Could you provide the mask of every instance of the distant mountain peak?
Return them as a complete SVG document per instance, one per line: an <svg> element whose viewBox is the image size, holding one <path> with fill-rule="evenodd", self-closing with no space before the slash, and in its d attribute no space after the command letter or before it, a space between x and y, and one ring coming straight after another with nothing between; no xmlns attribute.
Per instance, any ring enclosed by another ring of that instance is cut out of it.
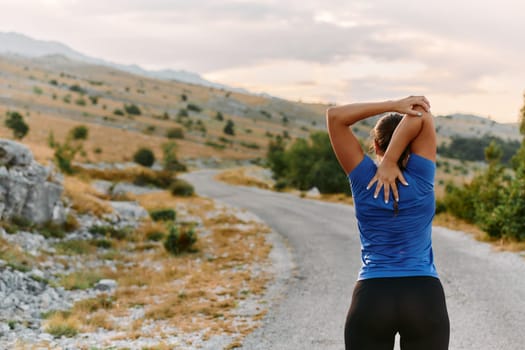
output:
<svg viewBox="0 0 525 350"><path fill-rule="evenodd" d="M147 70L136 64L126 65L115 63L85 55L60 42L40 40L34 39L24 34L13 32L0 32L0 54L13 54L33 58L38 58L43 57L50 58L58 63L65 58L72 60L90 64L107 66L138 75L164 80L174 80L182 82L247 93L250 93L246 90L234 88L221 84L212 82L202 78L199 74L182 70L162 69L164 70Z"/></svg>

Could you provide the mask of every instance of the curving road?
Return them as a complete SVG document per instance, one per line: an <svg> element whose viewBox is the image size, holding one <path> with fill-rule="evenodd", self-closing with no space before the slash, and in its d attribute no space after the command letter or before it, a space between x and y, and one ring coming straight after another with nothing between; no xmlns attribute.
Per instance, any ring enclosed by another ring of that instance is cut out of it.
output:
<svg viewBox="0 0 525 350"><path fill-rule="evenodd" d="M360 264L360 247L353 206L328 203L300 198L296 196L240 186L231 186L212 180L214 172L205 170L183 175L187 180L194 184L198 193L253 212L287 240L291 248L295 269L292 275L281 288L281 297L274 300L263 326L246 338L243 349L279 350L320 349L327 350L344 349L343 331L346 312L351 300L351 294ZM463 233L435 227L433 235L435 262L445 290L451 325L450 350L520 350L525 349L525 259L517 254L493 251L489 245L478 242Z"/></svg>

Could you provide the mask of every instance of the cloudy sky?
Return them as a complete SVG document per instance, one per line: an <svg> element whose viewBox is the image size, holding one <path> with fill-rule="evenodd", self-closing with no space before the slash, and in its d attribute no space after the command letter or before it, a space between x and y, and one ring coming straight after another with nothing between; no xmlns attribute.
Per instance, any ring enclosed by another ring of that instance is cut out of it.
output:
<svg viewBox="0 0 525 350"><path fill-rule="evenodd" d="M85 54L121 63L135 63L147 68L171 68L195 72L210 80L295 100L340 103L368 100L392 99L414 94L424 94L431 100L434 114L461 112L478 114L502 122L515 122L523 102L525 83L525 4L522 0L451 0L429 1L389 0L110 0L0 0L0 31L15 31L38 39L59 41Z"/></svg>

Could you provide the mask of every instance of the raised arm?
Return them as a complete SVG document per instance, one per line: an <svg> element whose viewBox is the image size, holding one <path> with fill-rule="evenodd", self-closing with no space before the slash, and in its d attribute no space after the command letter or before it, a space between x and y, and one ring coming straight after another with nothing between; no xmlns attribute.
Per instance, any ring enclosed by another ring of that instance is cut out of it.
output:
<svg viewBox="0 0 525 350"><path fill-rule="evenodd" d="M364 156L364 153L359 142L349 127L362 119L388 112L396 112L405 114L416 115L422 114L422 112L415 109L416 106L422 107L425 112L429 110L428 101L422 96L412 96L400 100L368 103L357 103L328 108L326 115L328 131L334 151L339 162L347 175L360 163Z"/></svg>
<svg viewBox="0 0 525 350"><path fill-rule="evenodd" d="M406 184L397 164L397 162L403 151L410 145L410 152L426 158L435 161L436 157L436 135L432 116L429 111L425 110L418 105L415 110L421 112L421 117L405 116L395 130L393 134L389 145L379 166L376 174L367 187L369 188L377 181L374 197L377 197L382 187L384 186L384 197L386 202L389 197L389 193L391 188L395 200L399 201L396 178Z"/></svg>

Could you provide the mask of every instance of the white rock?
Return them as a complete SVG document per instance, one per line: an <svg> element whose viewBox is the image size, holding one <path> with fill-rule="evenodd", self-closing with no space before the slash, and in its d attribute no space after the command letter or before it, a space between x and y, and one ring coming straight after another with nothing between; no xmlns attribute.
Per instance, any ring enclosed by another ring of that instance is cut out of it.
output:
<svg viewBox="0 0 525 350"><path fill-rule="evenodd" d="M117 287L117 283L115 280L109 279L103 279L96 283L97 284L93 287L97 290L102 291L107 291L118 288Z"/></svg>

